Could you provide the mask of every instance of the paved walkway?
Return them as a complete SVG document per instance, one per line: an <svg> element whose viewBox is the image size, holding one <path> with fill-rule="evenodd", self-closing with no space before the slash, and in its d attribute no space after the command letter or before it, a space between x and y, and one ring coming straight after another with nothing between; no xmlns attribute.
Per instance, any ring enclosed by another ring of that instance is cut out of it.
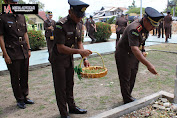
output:
<svg viewBox="0 0 177 118"><path fill-rule="evenodd" d="M101 54L106 53L114 52L115 50L115 40L110 42L97 43L85 45L84 46L85 49L88 49L92 51L95 51ZM38 51L33 51L31 54L30 63L29 65L31 66L41 64L48 63L48 54L47 50L42 50ZM155 45L163 43L165 41L164 37L163 39L161 38L157 38L157 36L152 36L150 35L146 43L146 46ZM0 71L8 70L7 69L7 68L4 60L1 55L0 58ZM169 39L169 43L177 43L177 34L175 35L173 35L172 39ZM116 35L117 34L113 33L110 38L112 39L116 39ZM88 37L85 37L85 40L83 40L87 42L90 41L92 40ZM75 54L74 57L74 58L79 57L81 56L79 54Z"/></svg>

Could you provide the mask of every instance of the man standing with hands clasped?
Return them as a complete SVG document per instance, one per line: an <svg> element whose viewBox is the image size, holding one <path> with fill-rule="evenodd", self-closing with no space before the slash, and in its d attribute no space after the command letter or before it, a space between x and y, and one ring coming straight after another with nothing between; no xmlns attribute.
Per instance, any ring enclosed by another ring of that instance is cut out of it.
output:
<svg viewBox="0 0 177 118"><path fill-rule="evenodd" d="M53 33L55 25L55 21L53 20L52 19L53 15L51 11L48 11L47 15L46 13L47 18L48 19L44 21L45 36L46 37L47 45L49 54L50 56L51 50L51 49L53 46L54 40L53 42L54 38Z"/></svg>
<svg viewBox="0 0 177 118"><path fill-rule="evenodd" d="M29 92L28 83L28 76L29 60L31 53L27 31L26 23L24 15L18 14L4 14L0 15L0 44L3 54L3 56L7 65L9 72L10 72L12 89L17 102L17 106L22 109L26 109L26 105L24 104L34 104L34 102L28 98L27 97ZM5 0L3 1L7 4L18 4L16 3L20 0Z"/></svg>
<svg viewBox="0 0 177 118"><path fill-rule="evenodd" d="M69 114L68 115L67 104L69 109L69 113L75 114L83 114L87 113L87 111L76 106L74 100L73 92L74 82L74 67L73 54L79 54L83 57L85 57L84 62L84 64L87 68L89 65L89 63L86 57L93 53L89 50L85 50L84 48L81 40L82 36L82 25L80 22L84 16L85 15L85 11L86 9L89 5L81 1L77 0L69 0L68 2L70 5L69 15L68 16L61 19L56 23L56 27L54 29L54 45L51 56L49 59L51 63L52 67L53 79L56 97L57 104L60 112L61 118L70 118Z"/></svg>
<svg viewBox="0 0 177 118"><path fill-rule="evenodd" d="M116 47L115 57L116 61L117 67L120 83L121 91L123 98L123 100L125 104L131 102L135 100L131 95L134 85L138 69L139 61L143 63L152 74L157 74L157 73L154 66L145 58L145 52L144 45L140 50L139 48L145 41L143 37L146 36L149 32L157 27L158 27L160 21L164 16L161 14L156 10L150 7L147 7L145 10L145 16L140 20L138 19L126 27L125 32L124 30L123 34Z"/></svg>

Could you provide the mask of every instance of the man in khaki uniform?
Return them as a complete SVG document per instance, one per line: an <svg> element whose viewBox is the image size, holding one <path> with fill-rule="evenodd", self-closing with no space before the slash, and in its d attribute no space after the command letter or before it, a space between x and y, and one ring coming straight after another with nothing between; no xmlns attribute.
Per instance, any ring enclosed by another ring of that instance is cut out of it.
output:
<svg viewBox="0 0 177 118"><path fill-rule="evenodd" d="M97 32L96 27L96 25L93 19L93 16L90 16L89 25L89 30L88 35L91 39L92 40L91 43L95 43L96 41L94 34L94 32Z"/></svg>
<svg viewBox="0 0 177 118"><path fill-rule="evenodd" d="M90 5L78 0L69 0L70 7L69 14L68 16L61 19L56 23L56 27L54 29L54 46L52 52L51 58L49 59L51 63L52 67L53 78L55 90L57 104L60 112L61 118L70 118L70 117L67 111L67 104L69 109L69 113L80 114L84 114L88 112L84 109L81 109L75 105L73 93L74 81L74 67L73 54L79 54L83 57L89 56L92 52L89 50L85 50L84 48L81 40L82 36L82 25L80 22L83 17L84 17L86 8ZM89 65L89 61L85 58L84 60L84 64L87 68Z"/></svg>
<svg viewBox="0 0 177 118"><path fill-rule="evenodd" d="M55 22L56 21L52 20L53 15L51 11L48 11L47 15L45 16L47 16L47 20L44 21L44 25L45 35L47 43L48 50L49 54L51 53L51 49L53 46L54 41L52 40L54 40L53 31L55 26Z"/></svg>
<svg viewBox="0 0 177 118"><path fill-rule="evenodd" d="M88 17L85 23L86 31L86 37L88 35L89 29L89 19Z"/></svg>
<svg viewBox="0 0 177 118"><path fill-rule="evenodd" d="M124 103L128 103L133 101L135 100L131 95L134 85L138 68L139 61L143 63L148 69L151 73L156 74L158 74L157 73L154 66L145 58L145 51L144 46L140 49L138 48L142 46L140 45L144 45L145 39L147 38L147 34L156 27L157 27L159 22L163 16L162 14L161 14L156 10L150 7L147 7L145 10L146 15L140 20L138 19L126 27L126 28L121 38L118 42L116 48L115 56L117 67L120 83L121 91L123 98Z"/></svg>
<svg viewBox="0 0 177 118"><path fill-rule="evenodd" d="M117 36L116 43L116 45L120 37L120 34L123 34L124 31L126 26L127 26L128 22L129 21L124 18L124 14L122 14L120 18L118 18L115 25L116 25L116 32Z"/></svg>
<svg viewBox="0 0 177 118"><path fill-rule="evenodd" d="M168 40L170 33L171 28L172 18L170 14L170 11L167 11L167 16L165 16L164 21L165 37L166 36L165 42L168 42Z"/></svg>
<svg viewBox="0 0 177 118"><path fill-rule="evenodd" d="M3 14L1 15L0 16L0 44L3 54L3 56L7 65L9 72L10 72L12 89L17 102L17 106L20 108L24 109L26 108L25 104L33 104L35 103L31 100L27 98L27 97L29 93L28 82L28 75L29 59L31 52L27 31L26 23L24 15L18 14ZM7 4L17 4L18 0L5 0L3 1Z"/></svg>

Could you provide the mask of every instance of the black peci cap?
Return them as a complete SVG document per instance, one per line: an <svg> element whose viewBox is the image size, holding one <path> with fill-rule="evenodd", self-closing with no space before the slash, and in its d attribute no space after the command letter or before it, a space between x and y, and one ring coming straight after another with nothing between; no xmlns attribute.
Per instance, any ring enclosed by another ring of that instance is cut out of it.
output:
<svg viewBox="0 0 177 118"><path fill-rule="evenodd" d="M53 11L48 11L47 15L48 14L49 15L53 15L52 12Z"/></svg>
<svg viewBox="0 0 177 118"><path fill-rule="evenodd" d="M151 7L147 7L145 10L146 16L149 21L150 21L151 25L156 27L159 26L159 22L163 17L164 19L164 15L158 12L158 11Z"/></svg>
<svg viewBox="0 0 177 118"><path fill-rule="evenodd" d="M86 9L89 5L79 0L68 0L68 2L70 5L70 9L74 11L75 15L80 18L85 16L85 11Z"/></svg>

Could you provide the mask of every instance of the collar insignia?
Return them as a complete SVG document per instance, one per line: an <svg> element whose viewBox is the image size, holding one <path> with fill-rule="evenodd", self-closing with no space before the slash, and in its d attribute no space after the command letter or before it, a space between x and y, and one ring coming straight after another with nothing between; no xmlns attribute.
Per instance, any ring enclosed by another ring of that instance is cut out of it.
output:
<svg viewBox="0 0 177 118"><path fill-rule="evenodd" d="M86 8L87 7L84 7L80 10L83 12L85 12Z"/></svg>
<svg viewBox="0 0 177 118"><path fill-rule="evenodd" d="M137 30L139 32L143 29L142 25L140 25L136 28Z"/></svg>

